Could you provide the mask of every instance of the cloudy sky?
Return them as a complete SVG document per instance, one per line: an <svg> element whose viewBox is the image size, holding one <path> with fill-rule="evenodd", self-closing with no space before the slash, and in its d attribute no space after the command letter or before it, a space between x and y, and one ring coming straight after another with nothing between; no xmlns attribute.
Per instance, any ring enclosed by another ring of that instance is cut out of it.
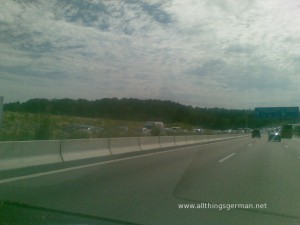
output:
<svg viewBox="0 0 300 225"><path fill-rule="evenodd" d="M0 15L0 95L4 96L5 102L24 101L33 98L83 98L92 100L110 97L171 100L187 105L203 107L217 107L246 109L261 106L300 106L300 2L296 0L146 0L9 0L1 0Z"/></svg>

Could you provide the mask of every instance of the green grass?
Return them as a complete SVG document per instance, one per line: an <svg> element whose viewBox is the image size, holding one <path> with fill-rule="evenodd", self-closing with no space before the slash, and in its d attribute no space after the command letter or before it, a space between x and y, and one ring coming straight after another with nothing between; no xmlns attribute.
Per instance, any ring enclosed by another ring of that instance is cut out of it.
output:
<svg viewBox="0 0 300 225"><path fill-rule="evenodd" d="M0 141L15 141L38 140L48 140L69 139L92 138L128 137L139 136L145 136L139 132L138 129L144 126L145 121L142 122L126 121L98 118L91 118L68 116L54 115L44 114L22 113L5 111L3 114L2 128L0 130ZM79 124L104 128L102 132L93 133L89 133L85 131L73 130L67 129L73 124ZM179 124L167 124L166 127L174 127L178 126L184 129L191 130L193 127L181 123ZM124 131L124 127L128 127L128 131Z"/></svg>
<svg viewBox="0 0 300 225"><path fill-rule="evenodd" d="M114 137L127 136L131 136L138 127L142 127L143 123L127 121L122 121L106 119L101 119L77 117L53 115L41 114L24 113L8 112L4 112L3 116L2 127L0 130L0 141L11 141L34 140L46 140L61 139L84 138ZM89 132L75 130L74 132L67 129L71 124L80 124L94 126L103 128L103 132L99 132L95 134L87 133ZM128 132L124 133L116 128L118 126L128 126Z"/></svg>

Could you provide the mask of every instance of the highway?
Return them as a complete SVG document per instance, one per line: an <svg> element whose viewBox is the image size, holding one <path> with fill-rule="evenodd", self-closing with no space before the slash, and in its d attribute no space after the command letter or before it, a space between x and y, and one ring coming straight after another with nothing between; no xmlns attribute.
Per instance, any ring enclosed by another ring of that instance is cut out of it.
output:
<svg viewBox="0 0 300 225"><path fill-rule="evenodd" d="M300 139L282 139L282 142L268 142L266 136L254 139L247 137L187 147L176 148L161 152L152 150L149 154L136 153L122 157L108 158L101 160L88 161L83 164L66 164L64 167L57 165L18 170L4 173L0 173L0 224L106 224L181 225L241 225L300 225ZM222 205L224 209L215 208ZM236 207L229 209L229 205Z"/></svg>

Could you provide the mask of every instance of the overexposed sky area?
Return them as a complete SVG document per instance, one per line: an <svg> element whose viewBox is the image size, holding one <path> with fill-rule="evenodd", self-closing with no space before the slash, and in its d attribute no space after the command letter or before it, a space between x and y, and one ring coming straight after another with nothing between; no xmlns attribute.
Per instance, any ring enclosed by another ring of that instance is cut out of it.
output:
<svg viewBox="0 0 300 225"><path fill-rule="evenodd" d="M296 0L151 0L144 1L131 0L1 0L0 15L0 95L5 97L5 102L24 101L33 98L80 98L92 100L110 97L171 100L182 104L203 107L218 107L244 109L266 106L300 106L300 2Z"/></svg>

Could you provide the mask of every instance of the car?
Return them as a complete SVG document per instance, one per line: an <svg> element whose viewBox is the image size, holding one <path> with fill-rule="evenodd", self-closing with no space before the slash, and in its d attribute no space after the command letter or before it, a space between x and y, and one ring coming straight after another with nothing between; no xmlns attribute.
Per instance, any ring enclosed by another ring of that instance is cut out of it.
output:
<svg viewBox="0 0 300 225"><path fill-rule="evenodd" d="M281 136L280 131L270 131L268 135L268 141L277 141L281 142Z"/></svg>
<svg viewBox="0 0 300 225"><path fill-rule="evenodd" d="M261 131L259 129L255 129L253 130L252 131L252 138L256 137L261 138Z"/></svg>
<svg viewBox="0 0 300 225"><path fill-rule="evenodd" d="M64 129L63 130L64 136L68 138L88 138L97 137L104 132L104 128L90 125L80 124L72 124L70 125Z"/></svg>
<svg viewBox="0 0 300 225"><path fill-rule="evenodd" d="M199 128L195 128L194 130L193 128L193 133L195 134L199 134L200 135L204 134L204 133L203 129Z"/></svg>

